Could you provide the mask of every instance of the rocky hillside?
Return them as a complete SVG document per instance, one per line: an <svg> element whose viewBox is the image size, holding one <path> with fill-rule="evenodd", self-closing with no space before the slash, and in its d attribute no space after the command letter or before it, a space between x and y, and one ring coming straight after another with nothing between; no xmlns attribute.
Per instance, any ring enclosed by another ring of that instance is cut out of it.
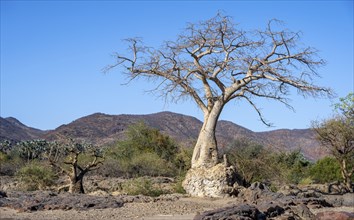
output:
<svg viewBox="0 0 354 220"><path fill-rule="evenodd" d="M178 142L186 146L192 146L198 135L202 122L193 117L169 112L160 112L160 113L145 115L110 115L99 113L94 114L80 118L68 124L60 126L54 130L45 132L25 126L13 118L1 119L1 134L0 139L26 140L36 138L43 138L49 140L56 140L68 137L85 140L98 145L103 145L112 144L118 140L124 138L124 132L127 128L131 124L143 121L149 126L159 129L164 133L171 136ZM309 129L302 129L292 130L284 129L265 132L254 132L231 122L222 120L218 123L216 136L221 149L234 140L242 138L251 140L273 149L287 151L301 149L305 156L310 159L317 159L325 155L317 143L313 132Z"/></svg>
<svg viewBox="0 0 354 220"><path fill-rule="evenodd" d="M26 126L16 119L11 117L5 118L0 117L0 140L4 140L4 139L16 142L23 140L27 140L36 139L42 137L46 132L44 131Z"/></svg>

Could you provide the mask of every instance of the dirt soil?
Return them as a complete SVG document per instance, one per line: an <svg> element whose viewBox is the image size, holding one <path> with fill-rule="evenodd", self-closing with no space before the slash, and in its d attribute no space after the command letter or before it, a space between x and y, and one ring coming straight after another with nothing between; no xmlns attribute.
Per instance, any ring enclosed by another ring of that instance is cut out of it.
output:
<svg viewBox="0 0 354 220"><path fill-rule="evenodd" d="M176 201L160 201L144 203L125 203L122 207L111 209L113 208L101 209L90 209L85 211L69 210L52 210L46 211L24 212L19 212L13 209L5 208L0 208L0 220L11 219L36 219L40 220L73 219L77 220L96 219L157 219L192 219L197 214L204 211L226 206L235 202L235 199L212 199L190 198L181 198Z"/></svg>
<svg viewBox="0 0 354 220"><path fill-rule="evenodd" d="M181 220L186 220L193 219L195 215L207 210L228 206L232 204L240 204L241 202L234 198L218 199L211 199L191 198L185 197L187 198L181 198L176 201L160 201L145 203L126 203L121 207L117 208L97 209L90 209L85 211L71 210L53 210L29 212L19 212L13 209L7 208L0 208L0 219L5 220L26 219L30 220L34 219L39 220L55 220L70 219L74 220L103 219L108 220L119 219L123 220L127 219L162 220L162 219ZM329 208L313 209L311 210L314 214L326 211L339 211L354 212L354 207L337 207L335 208Z"/></svg>

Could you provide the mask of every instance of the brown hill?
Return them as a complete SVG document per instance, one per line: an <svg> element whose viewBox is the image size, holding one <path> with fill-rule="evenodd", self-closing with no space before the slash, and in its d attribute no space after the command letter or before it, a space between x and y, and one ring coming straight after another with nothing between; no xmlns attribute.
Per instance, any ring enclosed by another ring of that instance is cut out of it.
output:
<svg viewBox="0 0 354 220"><path fill-rule="evenodd" d="M8 125L8 119L1 127L1 138L6 137L13 137L16 133L16 140L33 137L40 137L49 140L55 140L70 137L87 141L97 145L107 145L115 143L116 141L124 138L124 132L128 126L139 121L144 121L149 126L159 129L164 133L172 137L178 142L186 146L192 146L198 135L202 122L193 117L169 112L161 112L159 113L144 115L130 115L126 114L120 115L110 115L99 113L94 114L80 118L68 124L60 126L57 129L46 132L31 129L25 126L28 129L17 130ZM221 149L234 140L242 138L254 141L272 149L289 151L294 150L301 149L305 156L310 159L318 159L325 155L316 141L314 133L309 129L300 129L292 130L284 129L265 132L255 132L228 121L221 120L218 124L216 135ZM18 122L22 129L24 125ZM2 130L6 130L3 135ZM29 133L23 132L28 130Z"/></svg>
<svg viewBox="0 0 354 220"><path fill-rule="evenodd" d="M27 140L36 139L42 137L46 132L47 131L42 131L38 129L32 128L25 125L16 119L12 117L4 118L0 117L0 140L4 140L4 139L16 142L23 140Z"/></svg>

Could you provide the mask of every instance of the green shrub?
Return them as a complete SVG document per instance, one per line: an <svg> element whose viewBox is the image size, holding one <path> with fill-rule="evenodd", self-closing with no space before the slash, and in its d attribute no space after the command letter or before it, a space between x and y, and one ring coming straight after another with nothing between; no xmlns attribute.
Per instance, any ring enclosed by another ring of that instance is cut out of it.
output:
<svg viewBox="0 0 354 220"><path fill-rule="evenodd" d="M340 171L340 167L336 159L332 157L326 157L324 158L319 160L311 167L310 172L311 177L315 182L320 183L327 183L335 181L341 181L342 179Z"/></svg>
<svg viewBox="0 0 354 220"><path fill-rule="evenodd" d="M174 192L176 193L185 194L186 192L183 187L182 184L183 180L185 179L185 175L181 176L180 176L176 178L176 181L173 187Z"/></svg>
<svg viewBox="0 0 354 220"><path fill-rule="evenodd" d="M237 168L237 170L243 179L243 185L247 186L254 182L258 181L265 182L275 177L275 174L280 173L276 170L277 168L274 162L274 158L271 156L272 154L262 146L247 140L242 139L240 140L235 140L231 145L227 147L225 152L227 155L229 163Z"/></svg>
<svg viewBox="0 0 354 220"><path fill-rule="evenodd" d="M1 152L0 153L0 175L14 176L18 170L22 167L25 162L20 158L18 157L12 157L8 155Z"/></svg>
<svg viewBox="0 0 354 220"><path fill-rule="evenodd" d="M177 172L177 177L181 176L185 176L186 172L191 168L191 161L193 152L193 148L191 148L181 147L178 152L175 156L172 162L174 167Z"/></svg>
<svg viewBox="0 0 354 220"><path fill-rule="evenodd" d="M150 128L143 123L138 123L130 126L126 132L126 140L118 142L117 145L107 150L106 155L108 163L106 163L106 169L114 171L114 176L120 175L127 177L154 176L167 176L171 177L184 172L187 167L190 167L190 158L188 158L187 151L181 151L171 138L161 133L156 129ZM117 166L115 168L111 166Z"/></svg>
<svg viewBox="0 0 354 220"><path fill-rule="evenodd" d="M145 153L143 154L135 155L130 162L130 166L129 168L131 173L137 176L172 176L173 170L170 168L171 166L167 161L161 158L155 153Z"/></svg>
<svg viewBox="0 0 354 220"><path fill-rule="evenodd" d="M17 177L21 184L23 189L31 191L36 190L41 190L49 186L53 185L56 179L56 176L52 170L52 169L48 168L48 166L41 165L40 163L34 161L34 162L29 163L20 169L16 174Z"/></svg>
<svg viewBox="0 0 354 220"><path fill-rule="evenodd" d="M285 153L284 152L276 154L276 159L278 166L278 167L282 168L280 169L283 175L283 182L294 184L298 184L299 183L308 177L309 168L311 167L311 163L305 158L304 157L300 150Z"/></svg>
<svg viewBox="0 0 354 220"><path fill-rule="evenodd" d="M139 152L146 152L155 153L161 158L169 161L173 159L175 155L178 151L178 147L170 137L161 133L158 129L148 127L144 122L140 122L130 126L127 131L127 139L124 144L128 144L130 148L137 150Z"/></svg>
<svg viewBox="0 0 354 220"><path fill-rule="evenodd" d="M129 195L143 195L156 197L166 193L168 193L160 187L159 186L155 186L151 180L145 177L141 177L137 178L128 180L122 184L123 192Z"/></svg>

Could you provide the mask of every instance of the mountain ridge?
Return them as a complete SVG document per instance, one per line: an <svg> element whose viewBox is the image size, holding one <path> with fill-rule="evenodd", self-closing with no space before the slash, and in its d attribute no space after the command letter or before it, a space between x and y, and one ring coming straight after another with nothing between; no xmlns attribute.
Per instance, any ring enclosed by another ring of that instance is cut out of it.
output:
<svg viewBox="0 0 354 220"><path fill-rule="evenodd" d="M110 145L124 138L124 133L128 126L143 120L148 126L153 127L170 136L178 142L191 148L194 144L202 126L202 122L195 117L166 111L156 113L139 115L131 114L110 115L103 113L94 113L77 119L67 124L64 124L52 130L44 131L26 126L14 118L0 118L0 140L7 139L14 141L37 139L56 140L69 137L75 139L87 141L97 145ZM291 151L301 149L302 153L309 159L316 160L324 156L325 154L316 141L314 132L310 129L279 129L271 131L256 132L226 120L220 120L217 125L216 135L220 149L228 146L234 139L247 139L274 150Z"/></svg>

